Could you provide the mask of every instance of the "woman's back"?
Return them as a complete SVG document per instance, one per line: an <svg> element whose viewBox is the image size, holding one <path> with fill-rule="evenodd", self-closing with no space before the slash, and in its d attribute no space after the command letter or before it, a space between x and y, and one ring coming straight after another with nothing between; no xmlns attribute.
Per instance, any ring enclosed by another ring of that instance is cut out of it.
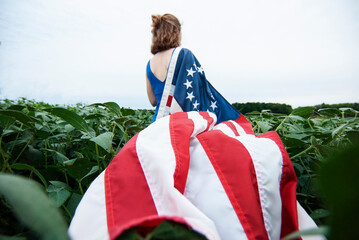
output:
<svg viewBox="0 0 359 240"><path fill-rule="evenodd" d="M167 50L159 52L154 55L150 61L150 67L153 74L161 81L165 81L167 73L168 66L171 58L172 53L174 48L172 48Z"/></svg>

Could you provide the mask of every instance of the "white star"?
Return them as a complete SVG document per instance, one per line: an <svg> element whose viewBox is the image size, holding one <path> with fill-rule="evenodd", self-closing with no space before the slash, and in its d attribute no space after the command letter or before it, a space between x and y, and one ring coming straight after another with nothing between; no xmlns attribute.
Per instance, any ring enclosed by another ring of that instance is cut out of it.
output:
<svg viewBox="0 0 359 240"><path fill-rule="evenodd" d="M201 73L202 75L204 71L204 70L202 66L201 65L198 69L197 67L197 71Z"/></svg>
<svg viewBox="0 0 359 240"><path fill-rule="evenodd" d="M214 112L215 108L217 108L216 103L216 101L212 102L211 100L211 105L210 106Z"/></svg>
<svg viewBox="0 0 359 240"><path fill-rule="evenodd" d="M197 99L193 105L193 109L197 109L197 106L201 104L197 102Z"/></svg>
<svg viewBox="0 0 359 240"><path fill-rule="evenodd" d="M192 100L195 96L194 97L193 92L189 93L187 91L187 95L186 99L189 99L191 102Z"/></svg>
<svg viewBox="0 0 359 240"><path fill-rule="evenodd" d="M187 90L190 86L192 89L191 83L192 85L192 81L188 81L188 79L186 79L186 83L183 84L187 87L186 88Z"/></svg>
<svg viewBox="0 0 359 240"><path fill-rule="evenodd" d="M195 69L197 70L198 68L195 63L193 64Z"/></svg>
<svg viewBox="0 0 359 240"><path fill-rule="evenodd" d="M187 69L188 73L187 77L188 76L191 75L193 78L193 73L194 73L196 72L192 70L192 66L190 69Z"/></svg>

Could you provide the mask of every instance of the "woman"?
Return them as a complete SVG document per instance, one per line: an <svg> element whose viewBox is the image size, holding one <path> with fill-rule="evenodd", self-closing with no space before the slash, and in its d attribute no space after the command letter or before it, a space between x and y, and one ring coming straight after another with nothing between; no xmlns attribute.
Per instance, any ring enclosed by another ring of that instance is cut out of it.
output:
<svg viewBox="0 0 359 240"><path fill-rule="evenodd" d="M174 15L170 14L165 14L163 15L152 15L152 33L153 35L151 49L151 53L155 55L148 62L146 72L146 78L147 92L150 103L154 106L156 106L155 114L152 122L155 121L158 111L160 102L162 95L164 89L168 66L174 49L175 48L181 45L181 25L178 19Z"/></svg>
<svg viewBox="0 0 359 240"><path fill-rule="evenodd" d="M229 120L234 120L243 125L251 132L251 126L247 120L229 103L219 94L207 80L203 69L198 61L191 51L187 49L179 47L181 43L181 25L178 19L171 14L165 14L163 15L152 15L152 32L153 36L152 41L151 51L154 55L147 65L147 92L150 103L156 107L155 113L152 122L167 115L177 112L202 111L214 113L217 117L217 123Z"/></svg>

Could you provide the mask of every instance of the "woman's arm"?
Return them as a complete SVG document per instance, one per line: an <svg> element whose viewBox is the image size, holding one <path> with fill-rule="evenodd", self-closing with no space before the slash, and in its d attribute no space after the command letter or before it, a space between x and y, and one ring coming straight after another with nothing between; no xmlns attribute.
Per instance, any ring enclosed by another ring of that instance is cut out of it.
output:
<svg viewBox="0 0 359 240"><path fill-rule="evenodd" d="M147 74L146 75L146 85L148 98L151 104L151 105L155 107L157 103L157 101L156 97L154 93L154 91L148 79Z"/></svg>

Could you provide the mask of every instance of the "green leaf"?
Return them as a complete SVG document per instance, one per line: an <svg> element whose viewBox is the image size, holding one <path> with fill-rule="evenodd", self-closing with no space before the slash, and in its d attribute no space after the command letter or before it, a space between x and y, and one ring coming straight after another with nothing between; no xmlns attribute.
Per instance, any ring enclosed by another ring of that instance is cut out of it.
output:
<svg viewBox="0 0 359 240"><path fill-rule="evenodd" d="M330 239L359 239L359 234L357 227L359 224L359 220L358 216L359 208L358 201L359 203L359 177L358 173L359 165L359 144L354 144L347 147L341 151L337 151L328 158L321 166L319 176L320 190L322 193L322 199L324 199L328 209L331 213L329 217L329 225L331 229L330 234Z"/></svg>
<svg viewBox="0 0 359 240"><path fill-rule="evenodd" d="M98 172L99 168L98 166L93 166L89 172L84 176L80 179L80 182L85 178L97 172Z"/></svg>
<svg viewBox="0 0 359 240"><path fill-rule="evenodd" d="M68 239L67 232L67 226L60 212L53 203L46 195L39 184L33 181L20 176L5 174L0 174L0 193L8 202L12 206L12 210L20 222L21 222L36 233L40 239L47 240L59 240Z"/></svg>
<svg viewBox="0 0 359 240"><path fill-rule="evenodd" d="M311 213L310 216L312 219L316 219L328 217L330 214L330 212L328 210L324 209L317 209Z"/></svg>
<svg viewBox="0 0 359 240"><path fill-rule="evenodd" d="M135 111L132 109L126 108L122 108L121 111L122 111L122 115L125 116L135 115Z"/></svg>
<svg viewBox="0 0 359 240"><path fill-rule="evenodd" d="M59 207L66 202L66 201L70 196L71 194L69 190L71 189L67 184L57 181L51 181L51 184L47 189L48 194L50 199L54 201L57 207Z"/></svg>
<svg viewBox="0 0 359 240"><path fill-rule="evenodd" d="M74 214L78 205L80 202L82 198L82 195L81 195L77 193L72 193L72 194L68 202L66 207L70 213L72 218L73 215L74 217Z"/></svg>
<svg viewBox="0 0 359 240"><path fill-rule="evenodd" d="M92 168L95 164L89 161L89 160L85 158L83 159L77 159L75 163L72 165L67 165L66 168L70 176L79 181L85 177L92 169Z"/></svg>
<svg viewBox="0 0 359 240"><path fill-rule="evenodd" d="M127 230L126 229L123 233L122 232L120 236L115 239L117 240L144 240L144 238L143 238L139 235L135 229L136 228L131 228ZM146 240L148 239L150 238L146 238Z"/></svg>
<svg viewBox="0 0 359 240"><path fill-rule="evenodd" d="M320 109L317 111L321 114L323 114L331 116L337 116L341 115L340 109L339 111L337 108L323 108L325 109Z"/></svg>
<svg viewBox="0 0 359 240"><path fill-rule="evenodd" d="M32 118L23 113L24 112L13 110L0 110L0 114L10 117L12 117L19 121L20 122L28 126L33 127L35 127L31 124L34 122L38 122L39 121L35 118Z"/></svg>
<svg viewBox="0 0 359 240"><path fill-rule="evenodd" d="M0 235L0 240L28 240L24 237L18 236L8 236Z"/></svg>
<svg viewBox="0 0 359 240"><path fill-rule="evenodd" d="M271 124L270 124L267 122L261 121L257 121L257 125L258 124L260 128L262 133L268 132L272 127Z"/></svg>
<svg viewBox="0 0 359 240"><path fill-rule="evenodd" d="M101 147L107 152L110 153L112 146L112 140L113 136L112 132L105 132L96 137L89 139L94 142Z"/></svg>
<svg viewBox="0 0 359 240"><path fill-rule="evenodd" d="M9 116L1 114L0 115L0 126L3 126L4 128L9 126L13 124L16 120L14 117Z"/></svg>
<svg viewBox="0 0 359 240"><path fill-rule="evenodd" d="M281 240L287 240L296 239L301 236L306 236L323 235L328 235L329 233L329 228L326 226L321 226L317 228L300 231L295 232L288 235Z"/></svg>
<svg viewBox="0 0 359 240"><path fill-rule="evenodd" d="M50 181L50 182L53 186L57 186L56 187L65 189L69 191L72 191L72 188L67 184L63 182L59 181Z"/></svg>
<svg viewBox="0 0 359 240"><path fill-rule="evenodd" d="M350 124L348 123L346 124L344 124L336 128L332 131L332 138L334 138L338 135L343 132L345 128Z"/></svg>
<svg viewBox="0 0 359 240"><path fill-rule="evenodd" d="M21 163L14 163L16 164L12 164L11 167L12 169L21 170L28 170L34 173L41 181L46 188L48 186L47 182L40 172L35 168L34 167L27 164Z"/></svg>
<svg viewBox="0 0 359 240"><path fill-rule="evenodd" d="M102 114L92 114L85 117L86 120L97 119L102 118L106 118L106 116Z"/></svg>
<svg viewBox="0 0 359 240"><path fill-rule="evenodd" d="M351 108L340 108L338 109L344 113L344 114L355 115L359 112Z"/></svg>
<svg viewBox="0 0 359 240"><path fill-rule="evenodd" d="M171 239L175 240L186 239L206 239L204 236L194 231L189 227L186 225L179 223L171 221L164 221L157 227L155 229L151 234L154 240L155 239Z"/></svg>
<svg viewBox="0 0 359 240"><path fill-rule="evenodd" d="M112 112L119 116L122 116L121 109L117 103L113 102L107 102L103 103L97 103L89 105L91 106L101 106L105 107Z"/></svg>
<svg viewBox="0 0 359 240"><path fill-rule="evenodd" d="M300 116L294 115L290 115L288 116L291 120L296 121L305 121L306 119Z"/></svg>
<svg viewBox="0 0 359 240"><path fill-rule="evenodd" d="M83 118L76 113L67 109L58 107L53 107L55 108L51 108L45 109L45 110L61 118L74 127L80 131L89 132L89 129L87 124Z"/></svg>
<svg viewBox="0 0 359 240"><path fill-rule="evenodd" d="M315 107L301 107L294 109L291 113L290 115L294 115L302 117L306 119L307 119L312 116L313 112L314 114Z"/></svg>

